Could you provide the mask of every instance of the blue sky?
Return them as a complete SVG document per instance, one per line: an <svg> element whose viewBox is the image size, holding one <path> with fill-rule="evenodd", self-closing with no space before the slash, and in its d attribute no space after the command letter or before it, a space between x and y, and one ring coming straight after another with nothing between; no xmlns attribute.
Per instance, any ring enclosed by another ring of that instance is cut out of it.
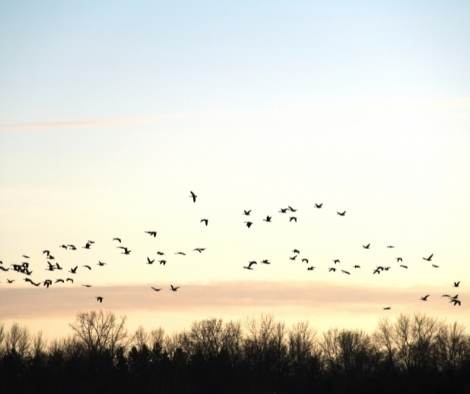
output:
<svg viewBox="0 0 470 394"><path fill-rule="evenodd" d="M300 104L339 96L352 99L371 97L455 98L469 96L470 49L468 45L470 6L466 1L335 1L329 2L283 1L235 2L218 1L186 2L123 1L103 2L24 1L20 2L3 2L0 6L0 87L0 120L5 123L57 119L144 115L204 108L268 106L278 104Z"/></svg>

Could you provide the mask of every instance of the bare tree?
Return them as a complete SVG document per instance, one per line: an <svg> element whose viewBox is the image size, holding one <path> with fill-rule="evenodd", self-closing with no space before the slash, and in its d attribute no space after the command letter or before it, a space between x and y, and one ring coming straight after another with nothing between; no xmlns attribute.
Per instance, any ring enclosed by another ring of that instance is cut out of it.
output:
<svg viewBox="0 0 470 394"><path fill-rule="evenodd" d="M13 323L8 332L5 339L6 347L7 352L15 352L22 356L26 356L30 349L31 344L30 337L28 330L24 327L20 327L18 323Z"/></svg>
<svg viewBox="0 0 470 394"><path fill-rule="evenodd" d="M118 318L111 312L105 313L102 311L92 311L85 313L81 313L77 315L75 323L69 324L74 332L75 339L84 346L87 351L92 352L97 352L110 351L111 354L115 354L117 347L125 344L128 336L125 326L125 317Z"/></svg>

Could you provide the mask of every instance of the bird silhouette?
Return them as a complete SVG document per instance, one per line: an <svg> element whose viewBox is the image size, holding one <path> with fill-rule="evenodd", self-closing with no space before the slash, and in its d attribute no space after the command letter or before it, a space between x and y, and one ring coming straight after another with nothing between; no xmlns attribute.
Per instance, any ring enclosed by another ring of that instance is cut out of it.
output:
<svg viewBox="0 0 470 394"><path fill-rule="evenodd" d="M400 267L407 269L408 269L408 266L406 265L400 265Z"/></svg>
<svg viewBox="0 0 470 394"><path fill-rule="evenodd" d="M90 249L93 243L88 241L89 242L86 242L85 246L81 247L85 249Z"/></svg>
<svg viewBox="0 0 470 394"><path fill-rule="evenodd" d="M271 222L272 217L268 215L269 216L265 216L267 217L262 220L269 223L270 222Z"/></svg>
<svg viewBox="0 0 470 394"><path fill-rule="evenodd" d="M24 281L27 282L31 283L33 286L37 287L41 285L41 283L39 282L35 282L33 281L29 278L25 278Z"/></svg>
<svg viewBox="0 0 470 394"><path fill-rule="evenodd" d="M74 283L73 282L75 281L71 278L66 278L66 282Z"/></svg>
<svg viewBox="0 0 470 394"><path fill-rule="evenodd" d="M391 249L396 247L393 245L387 245L387 248Z"/></svg>
<svg viewBox="0 0 470 394"><path fill-rule="evenodd" d="M248 270L252 270L253 269L252 266L257 264L257 262L255 261L250 261L247 266L244 266L243 268Z"/></svg>
<svg viewBox="0 0 470 394"><path fill-rule="evenodd" d="M199 221L204 224L206 225L204 226L207 226L209 221L207 218L204 218Z"/></svg>
<svg viewBox="0 0 470 394"><path fill-rule="evenodd" d="M398 262L402 262L403 261L402 257L397 257L396 260Z"/></svg>
<svg viewBox="0 0 470 394"><path fill-rule="evenodd" d="M429 262L432 260L433 256L433 255L432 253L431 255L427 257L426 257L421 258L426 261L430 261Z"/></svg>
<svg viewBox="0 0 470 394"><path fill-rule="evenodd" d="M308 264L309 263L309 259L307 258L302 258L302 260L301 261Z"/></svg>
<svg viewBox="0 0 470 394"><path fill-rule="evenodd" d="M298 255L299 254L296 254L290 257L288 258L293 261L296 260L296 259Z"/></svg>
<svg viewBox="0 0 470 394"><path fill-rule="evenodd" d="M334 264L340 263L340 259L335 259L333 260Z"/></svg>
<svg viewBox="0 0 470 394"><path fill-rule="evenodd" d="M308 271L312 271L316 268L314 266L310 266L308 267L307 268Z"/></svg>
<svg viewBox="0 0 470 394"><path fill-rule="evenodd" d="M243 223L245 223L247 228L250 228L251 227L253 223L250 221L246 221Z"/></svg>
<svg viewBox="0 0 470 394"><path fill-rule="evenodd" d="M345 216L346 212L347 211L341 211L343 212L337 211L337 213L336 211L337 215L341 216Z"/></svg>
<svg viewBox="0 0 470 394"><path fill-rule="evenodd" d="M366 245L362 245L364 249L369 249L371 244L369 243Z"/></svg>
<svg viewBox="0 0 470 394"><path fill-rule="evenodd" d="M298 210L289 205L288 208L291 212L295 212Z"/></svg>
<svg viewBox="0 0 470 394"><path fill-rule="evenodd" d="M120 243L122 242L122 239L118 237L115 237L111 240L116 241Z"/></svg>
<svg viewBox="0 0 470 394"><path fill-rule="evenodd" d="M14 282L16 280L12 279L7 279L7 283L10 284Z"/></svg>
<svg viewBox="0 0 470 394"><path fill-rule="evenodd" d="M175 255L179 255L186 256L186 253L181 251L179 251L175 253Z"/></svg>
<svg viewBox="0 0 470 394"><path fill-rule="evenodd" d="M160 251L157 251L157 255L162 256L164 255L164 252Z"/></svg>
<svg viewBox="0 0 470 394"><path fill-rule="evenodd" d="M0 266L0 270L5 271L5 272L9 271L9 268L6 268L2 266Z"/></svg>
<svg viewBox="0 0 470 394"><path fill-rule="evenodd" d="M106 263L101 261L99 261L98 264L99 266L103 266L107 264Z"/></svg>
<svg viewBox="0 0 470 394"><path fill-rule="evenodd" d="M72 268L68 271L71 272L69 273L76 274L78 267L79 266L76 266Z"/></svg>
<svg viewBox="0 0 470 394"><path fill-rule="evenodd" d="M190 191L190 196L194 204L196 202L197 196L193 191Z"/></svg>
<svg viewBox="0 0 470 394"><path fill-rule="evenodd" d="M194 248L193 250L198 252L201 253L206 249L204 248Z"/></svg>
<svg viewBox="0 0 470 394"><path fill-rule="evenodd" d="M65 283L63 279L57 279L56 278L55 283Z"/></svg>
<svg viewBox="0 0 470 394"><path fill-rule="evenodd" d="M25 255L23 253L22 257L26 259L29 259L31 257L27 255Z"/></svg>
<svg viewBox="0 0 470 394"><path fill-rule="evenodd" d="M131 253L131 249L130 251L127 247L118 246L117 248L122 249L123 252L120 254L129 255Z"/></svg>
<svg viewBox="0 0 470 394"><path fill-rule="evenodd" d="M432 263L432 267L435 268L439 268L439 265L433 264Z"/></svg>
<svg viewBox="0 0 470 394"><path fill-rule="evenodd" d="M171 291L175 292L181 287L179 286L173 286L172 284L170 285Z"/></svg>
<svg viewBox="0 0 470 394"><path fill-rule="evenodd" d="M385 307L384 306L383 310L391 310L391 307L389 306Z"/></svg>
<svg viewBox="0 0 470 394"><path fill-rule="evenodd" d="M155 291L156 292L162 291L161 290L161 288L158 288L151 286L151 289Z"/></svg>
<svg viewBox="0 0 470 394"><path fill-rule="evenodd" d="M264 259L260 262L263 264L267 264L268 265L272 263L267 259Z"/></svg>
<svg viewBox="0 0 470 394"><path fill-rule="evenodd" d="M155 259L150 259L148 256L147 259L147 264L153 264L155 261Z"/></svg>
<svg viewBox="0 0 470 394"><path fill-rule="evenodd" d="M320 204L315 203L315 208L319 208L318 209L322 208L323 204L324 203L318 203Z"/></svg>
<svg viewBox="0 0 470 394"><path fill-rule="evenodd" d="M461 301L457 299L451 299L449 302L453 304L453 306L461 306Z"/></svg>
<svg viewBox="0 0 470 394"><path fill-rule="evenodd" d="M162 265L166 265L166 263L167 261L163 259L161 260L159 260L159 264Z"/></svg>
<svg viewBox="0 0 470 394"><path fill-rule="evenodd" d="M420 298L422 301L427 301L429 296L431 295L428 294Z"/></svg>
<svg viewBox="0 0 470 394"><path fill-rule="evenodd" d="M299 254L300 254L300 250L296 249L294 249L293 248L292 253Z"/></svg>
<svg viewBox="0 0 470 394"><path fill-rule="evenodd" d="M285 214L286 212L287 214L288 209L289 208L280 208L279 213Z"/></svg>
<svg viewBox="0 0 470 394"><path fill-rule="evenodd" d="M349 271L345 270L341 270L342 273L349 275L351 275L351 273Z"/></svg>
<svg viewBox="0 0 470 394"><path fill-rule="evenodd" d="M329 267L328 272L335 272L336 270L336 268L334 267Z"/></svg>
<svg viewBox="0 0 470 394"><path fill-rule="evenodd" d="M252 210L251 209L249 210L244 210L243 213L245 216L249 216L251 214Z"/></svg>
<svg viewBox="0 0 470 394"><path fill-rule="evenodd" d="M459 287L460 283L460 281L456 282L453 282L453 286L455 287Z"/></svg>
<svg viewBox="0 0 470 394"><path fill-rule="evenodd" d="M103 297L101 296L97 296L96 298L97 302L102 303L103 301Z"/></svg>
<svg viewBox="0 0 470 394"><path fill-rule="evenodd" d="M67 250L68 249L67 245L63 244L59 246L61 247L60 248L66 249Z"/></svg>
<svg viewBox="0 0 470 394"><path fill-rule="evenodd" d="M145 233L155 238L157 234L157 231L145 231Z"/></svg>
<svg viewBox="0 0 470 394"><path fill-rule="evenodd" d="M82 286L88 288L93 287L89 284L82 284Z"/></svg>
<svg viewBox="0 0 470 394"><path fill-rule="evenodd" d="M289 219L289 222L292 222L293 221L297 223L297 217L293 216L292 215Z"/></svg>
<svg viewBox="0 0 470 394"><path fill-rule="evenodd" d="M359 269L360 267L360 265L354 265L355 270L356 269Z"/></svg>
<svg viewBox="0 0 470 394"><path fill-rule="evenodd" d="M87 265L82 265L82 267L84 267L88 269L88 270L92 270L91 266Z"/></svg>
<svg viewBox="0 0 470 394"><path fill-rule="evenodd" d="M50 250L44 250L43 249L42 254L50 255Z"/></svg>

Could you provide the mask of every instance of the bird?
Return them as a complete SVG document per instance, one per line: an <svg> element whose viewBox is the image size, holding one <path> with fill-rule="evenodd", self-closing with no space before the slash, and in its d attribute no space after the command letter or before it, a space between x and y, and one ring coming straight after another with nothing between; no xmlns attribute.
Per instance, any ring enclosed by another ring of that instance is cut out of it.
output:
<svg viewBox="0 0 470 394"><path fill-rule="evenodd" d="M7 283L10 284L14 282L16 280L12 279L7 279Z"/></svg>
<svg viewBox="0 0 470 394"><path fill-rule="evenodd" d="M59 246L61 247L60 248L66 249L67 250L68 249L67 245L63 244Z"/></svg>
<svg viewBox="0 0 470 394"><path fill-rule="evenodd" d="M87 287L88 288L93 287L91 285L87 284L82 284L83 287Z"/></svg>
<svg viewBox="0 0 470 394"><path fill-rule="evenodd" d="M193 250L198 252L201 253L206 249L204 248L194 248Z"/></svg>
<svg viewBox="0 0 470 394"><path fill-rule="evenodd" d="M252 210L251 209L249 210L243 210L243 214L246 216L249 216L251 214Z"/></svg>
<svg viewBox="0 0 470 394"><path fill-rule="evenodd" d="M91 266L87 265L81 265L84 267L90 270L92 270Z"/></svg>
<svg viewBox="0 0 470 394"><path fill-rule="evenodd" d="M430 295L428 294L420 298L422 301L427 301L427 300Z"/></svg>
<svg viewBox="0 0 470 394"><path fill-rule="evenodd" d="M160 251L157 251L157 255L161 255L160 256L164 255L164 252Z"/></svg>
<svg viewBox="0 0 470 394"><path fill-rule="evenodd" d="M171 291L175 292L181 287L179 286L173 286L172 284L170 285Z"/></svg>
<svg viewBox="0 0 470 394"><path fill-rule="evenodd" d="M346 212L347 211L341 211L343 212L337 211L337 213L336 211L337 215L341 216L345 216Z"/></svg>
<svg viewBox="0 0 470 394"><path fill-rule="evenodd" d="M271 264L271 263L268 259L264 259L260 262L263 264Z"/></svg>
<svg viewBox="0 0 470 394"><path fill-rule="evenodd" d="M336 270L336 268L334 267L329 267L328 272L335 272Z"/></svg>
<svg viewBox="0 0 470 394"><path fill-rule="evenodd" d="M2 266L0 266L0 270L5 271L5 272L9 271L9 268L6 268Z"/></svg>
<svg viewBox="0 0 470 394"><path fill-rule="evenodd" d="M151 289L157 292L161 291L161 288L158 288L151 286Z"/></svg>
<svg viewBox="0 0 470 394"><path fill-rule="evenodd" d="M131 253L131 249L130 251L127 247L123 247L119 246L118 248L122 249L123 250L122 254L127 255L129 255Z"/></svg>
<svg viewBox="0 0 470 394"><path fill-rule="evenodd" d="M340 271L348 275L351 275L349 271L345 270L342 270Z"/></svg>
<svg viewBox="0 0 470 394"><path fill-rule="evenodd" d="M334 264L340 263L340 259L335 259L333 260Z"/></svg>
<svg viewBox="0 0 470 394"><path fill-rule="evenodd" d="M50 251L48 250L44 250L43 249L42 254L50 255Z"/></svg>
<svg viewBox="0 0 470 394"><path fill-rule="evenodd" d="M307 267L308 272L309 271L312 271L316 268L313 266L309 266L311 267Z"/></svg>
<svg viewBox="0 0 470 394"><path fill-rule="evenodd" d="M279 213L284 213L282 214L287 213L288 208L280 208Z"/></svg>
<svg viewBox="0 0 470 394"><path fill-rule="evenodd" d="M31 257L27 255L25 255L23 253L22 257L26 259L29 259Z"/></svg>
<svg viewBox="0 0 470 394"><path fill-rule="evenodd" d="M56 263L55 267L56 267L57 270L62 270L63 268L58 264L60 263Z"/></svg>
<svg viewBox="0 0 470 394"><path fill-rule="evenodd" d="M387 248L391 249L396 247L393 245L387 245Z"/></svg>
<svg viewBox="0 0 470 394"><path fill-rule="evenodd" d="M57 279L56 278L55 283L65 283L63 279Z"/></svg>
<svg viewBox="0 0 470 394"><path fill-rule="evenodd" d="M402 262L403 261L402 257L396 257L396 261L398 262Z"/></svg>
<svg viewBox="0 0 470 394"><path fill-rule="evenodd" d="M432 267L435 268L439 268L439 265L433 264L432 263Z"/></svg>
<svg viewBox="0 0 470 394"><path fill-rule="evenodd" d="M288 211L289 209L291 212L295 212L298 210L289 205L288 207Z"/></svg>
<svg viewBox="0 0 470 394"><path fill-rule="evenodd" d="M422 257L423 260L431 262L430 261L432 260L433 256L433 254L429 255L431 256L426 257Z"/></svg>
<svg viewBox="0 0 470 394"><path fill-rule="evenodd" d="M161 260L159 260L159 264L162 265L166 265L166 263L167 261L163 259Z"/></svg>
<svg viewBox="0 0 470 394"><path fill-rule="evenodd" d="M300 254L300 250L296 249L294 249L293 248L292 253L299 254Z"/></svg>
<svg viewBox="0 0 470 394"><path fill-rule="evenodd" d="M157 234L157 231L145 231L145 233L155 238Z"/></svg>
<svg viewBox="0 0 470 394"><path fill-rule="evenodd" d="M373 272L373 274L380 274L381 271L385 269L381 266L378 266Z"/></svg>
<svg viewBox="0 0 470 394"><path fill-rule="evenodd" d="M197 196L193 191L190 191L190 196L194 204L196 202Z"/></svg>
<svg viewBox="0 0 470 394"><path fill-rule="evenodd" d="M301 261L308 264L309 263L309 259L307 258L302 258L302 260Z"/></svg>
<svg viewBox="0 0 470 394"><path fill-rule="evenodd" d="M69 273L76 274L77 268L78 270L78 266L76 266L72 268L68 271L71 272Z"/></svg>
<svg viewBox="0 0 470 394"><path fill-rule="evenodd" d="M120 243L122 242L121 238L117 237L115 237L111 240L116 241Z"/></svg>
<svg viewBox="0 0 470 394"><path fill-rule="evenodd" d="M460 283L460 281L456 282L453 282L453 286L455 287L459 287Z"/></svg>
<svg viewBox="0 0 470 394"><path fill-rule="evenodd" d="M294 256L289 257L289 259L293 261L296 260L296 259L298 255L299 254L295 254Z"/></svg>
<svg viewBox="0 0 470 394"><path fill-rule="evenodd" d="M406 265L400 265L400 267L407 269L408 269L408 266Z"/></svg>
<svg viewBox="0 0 470 394"><path fill-rule="evenodd" d="M250 228L251 227L253 223L250 221L245 221L244 223L246 224L247 228Z"/></svg>
<svg viewBox="0 0 470 394"><path fill-rule="evenodd" d="M360 267L360 265L354 265L355 270L356 269L359 269Z"/></svg>
<svg viewBox="0 0 470 394"><path fill-rule="evenodd" d="M148 256L147 259L147 264L153 264L155 261L155 259L150 259Z"/></svg>
<svg viewBox="0 0 470 394"><path fill-rule="evenodd" d="M204 218L199 221L204 224L206 225L204 226L207 226L209 221L207 218Z"/></svg>
<svg viewBox="0 0 470 394"><path fill-rule="evenodd" d="M29 278L25 278L24 281L28 282L35 286L36 287L40 286L41 283L39 282L35 282L33 281Z"/></svg>
<svg viewBox="0 0 470 394"><path fill-rule="evenodd" d="M87 241L85 244L85 246L81 247L85 249L90 249L92 244L94 243L92 242Z"/></svg>
<svg viewBox="0 0 470 394"><path fill-rule="evenodd" d="M384 306L383 310L391 310L391 307L389 306L385 307Z"/></svg>
<svg viewBox="0 0 470 394"><path fill-rule="evenodd" d="M252 270L253 269L252 266L257 264L257 262L255 261L250 261L247 266L244 266L243 268L248 270Z"/></svg>
<svg viewBox="0 0 470 394"><path fill-rule="evenodd" d="M448 302L453 303L454 306L459 305L457 306L461 306L461 301L457 299L452 299Z"/></svg>
<svg viewBox="0 0 470 394"><path fill-rule="evenodd" d="M71 278L66 278L66 282L70 282L72 283L75 281Z"/></svg>
<svg viewBox="0 0 470 394"><path fill-rule="evenodd" d="M106 263L101 261L99 261L98 264L99 266L103 266L107 264Z"/></svg>
<svg viewBox="0 0 470 394"><path fill-rule="evenodd" d="M103 301L103 297L101 296L97 296L96 298L97 302L102 303Z"/></svg>
<svg viewBox="0 0 470 394"><path fill-rule="evenodd" d="M319 208L318 209L322 208L323 204L324 203L315 203L315 208Z"/></svg>
<svg viewBox="0 0 470 394"><path fill-rule="evenodd" d="M181 251L179 251L175 253L175 255L179 255L186 256L186 253Z"/></svg>
<svg viewBox="0 0 470 394"><path fill-rule="evenodd" d="M265 216L267 217L262 220L269 223L270 222L271 222L272 217L268 215L269 216Z"/></svg>
<svg viewBox="0 0 470 394"><path fill-rule="evenodd" d="M292 215L289 219L289 222L292 222L293 221L297 223L297 217L293 216Z"/></svg>
<svg viewBox="0 0 470 394"><path fill-rule="evenodd" d="M366 245L362 245L364 249L369 249L371 244L369 243Z"/></svg>

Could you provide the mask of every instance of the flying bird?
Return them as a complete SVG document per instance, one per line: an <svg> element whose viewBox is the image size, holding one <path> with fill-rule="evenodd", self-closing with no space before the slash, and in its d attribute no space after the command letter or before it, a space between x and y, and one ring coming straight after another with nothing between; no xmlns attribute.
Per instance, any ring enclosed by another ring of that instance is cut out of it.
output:
<svg viewBox="0 0 470 394"><path fill-rule="evenodd" d="M420 298L422 301L427 301L429 296L431 295L428 294Z"/></svg>
<svg viewBox="0 0 470 394"><path fill-rule="evenodd" d="M349 271L345 270L341 270L342 273L349 275L351 275Z"/></svg>
<svg viewBox="0 0 470 394"><path fill-rule="evenodd" d="M171 291L175 292L181 287L179 286L173 286L172 284L170 285Z"/></svg>
<svg viewBox="0 0 470 394"><path fill-rule="evenodd" d="M292 207L293 206L288 206L288 208L291 212L295 212L298 210Z"/></svg>
<svg viewBox="0 0 470 394"><path fill-rule="evenodd" d="M16 280L12 279L7 279L7 283L10 284L14 282Z"/></svg>
<svg viewBox="0 0 470 394"><path fill-rule="evenodd" d="M334 264L340 263L340 259L335 259L333 260Z"/></svg>
<svg viewBox="0 0 470 394"><path fill-rule="evenodd" d="M179 255L186 256L186 253L181 251L179 251L175 253L175 255Z"/></svg>
<svg viewBox="0 0 470 394"><path fill-rule="evenodd" d="M403 261L402 257L397 257L396 260L398 262L402 262Z"/></svg>
<svg viewBox="0 0 470 394"><path fill-rule="evenodd" d="M427 257L426 257L421 258L426 261L430 261L429 262L432 260L433 256L433 255L432 253L431 255Z"/></svg>
<svg viewBox="0 0 470 394"><path fill-rule="evenodd" d="M293 261L296 260L296 259L298 255L299 254L295 254L294 256L289 257L289 259Z"/></svg>
<svg viewBox="0 0 470 394"><path fill-rule="evenodd" d="M456 282L453 282L454 287L459 287L460 283L460 281Z"/></svg>
<svg viewBox="0 0 470 394"><path fill-rule="evenodd" d="M308 272L309 271L312 271L316 268L313 266L309 266L311 267L307 267Z"/></svg>
<svg viewBox="0 0 470 394"><path fill-rule="evenodd" d="M167 261L163 259L161 260L159 260L159 264L162 265L166 265L166 263Z"/></svg>
<svg viewBox="0 0 470 394"><path fill-rule="evenodd" d="M252 211L251 209L249 210L243 210L243 214L246 216L249 216Z"/></svg>
<svg viewBox="0 0 470 394"><path fill-rule="evenodd" d="M155 261L155 259L150 259L148 256L147 259L147 264L153 264Z"/></svg>
<svg viewBox="0 0 470 394"><path fill-rule="evenodd" d="M106 263L101 261L99 261L98 264L99 266L103 266L107 264Z"/></svg>
<svg viewBox="0 0 470 394"><path fill-rule="evenodd" d="M268 215L269 216L265 216L267 217L262 220L266 222L271 222L272 217Z"/></svg>
<svg viewBox="0 0 470 394"><path fill-rule="evenodd" d="M115 237L111 240L116 241L120 243L122 242L121 238L117 237Z"/></svg>
<svg viewBox="0 0 470 394"><path fill-rule="evenodd" d="M44 250L43 249L42 254L50 255L50 251L48 250Z"/></svg>
<svg viewBox="0 0 470 394"><path fill-rule="evenodd" d="M322 208L323 204L324 203L318 203L320 204L315 203L315 208L319 208L318 209Z"/></svg>
<svg viewBox="0 0 470 394"><path fill-rule="evenodd" d="M263 264L271 264L271 263L268 259L264 259L260 262Z"/></svg>
<svg viewBox="0 0 470 394"><path fill-rule="evenodd" d="M337 211L337 213L336 211L337 215L341 216L345 216L346 212L347 211L341 211L343 212Z"/></svg>
<svg viewBox="0 0 470 394"><path fill-rule="evenodd" d="M461 306L461 301L457 299L451 299L449 302L453 304L453 306Z"/></svg>
<svg viewBox="0 0 470 394"><path fill-rule="evenodd" d="M294 249L293 248L292 253L299 254L300 252L300 250L296 249Z"/></svg>
<svg viewBox="0 0 470 394"><path fill-rule="evenodd" d="M190 191L190 196L194 204L196 202L197 196L193 191Z"/></svg>
<svg viewBox="0 0 470 394"><path fill-rule="evenodd" d="M204 224L206 225L204 226L207 226L209 221L207 218L204 218L199 221Z"/></svg>
<svg viewBox="0 0 470 394"><path fill-rule="evenodd" d="M118 246L117 248L119 248L123 250L124 251L120 254L129 255L131 253L131 249L130 251L127 247Z"/></svg>
<svg viewBox="0 0 470 394"><path fill-rule="evenodd" d="M72 268L68 271L71 272L69 273L76 274L78 267L79 266L76 266Z"/></svg>
<svg viewBox="0 0 470 394"><path fill-rule="evenodd" d="M255 261L250 261L247 266L245 266L242 268L249 270L253 270L252 266L257 264L257 262Z"/></svg>
<svg viewBox="0 0 470 394"><path fill-rule="evenodd" d="M247 228L250 228L251 227L253 223L250 221L245 221L244 223L246 224Z"/></svg>
<svg viewBox="0 0 470 394"><path fill-rule="evenodd" d="M103 301L103 297L101 296L97 296L96 298L97 302L102 303Z"/></svg>
<svg viewBox="0 0 470 394"><path fill-rule="evenodd" d="M369 243L366 245L362 245L364 249L369 249L371 244Z"/></svg>
<svg viewBox="0 0 470 394"><path fill-rule="evenodd" d="M280 208L279 213L284 213L282 214L287 213L288 208Z"/></svg>
<svg viewBox="0 0 470 394"><path fill-rule="evenodd" d="M151 286L151 289L157 292L161 291L161 288L158 288Z"/></svg>
<svg viewBox="0 0 470 394"><path fill-rule="evenodd" d="M301 261L308 264L309 263L309 259L307 258L302 258L302 260Z"/></svg>
<svg viewBox="0 0 470 394"><path fill-rule="evenodd" d="M408 266L406 265L400 265L400 267L407 269L408 269Z"/></svg>
<svg viewBox="0 0 470 394"><path fill-rule="evenodd" d="M161 255L160 256L164 255L164 252L158 251L157 250L157 255Z"/></svg>
<svg viewBox="0 0 470 394"><path fill-rule="evenodd" d="M336 268L334 267L329 267L328 273L329 272L335 272L336 270Z"/></svg>
<svg viewBox="0 0 470 394"><path fill-rule="evenodd" d="M383 310L391 310L391 307L389 306L385 307L384 306Z"/></svg>
<svg viewBox="0 0 470 394"><path fill-rule="evenodd" d="M157 233L157 231L145 231L145 233L153 237L156 237Z"/></svg>
<svg viewBox="0 0 470 394"><path fill-rule="evenodd" d="M206 249L204 248L194 248L193 250L198 252L201 253Z"/></svg>
<svg viewBox="0 0 470 394"><path fill-rule="evenodd" d="M92 270L91 266L87 265L81 265L84 267L88 269L88 270Z"/></svg>
<svg viewBox="0 0 470 394"><path fill-rule="evenodd" d="M82 286L88 288L93 287L89 284L82 284Z"/></svg>
<svg viewBox="0 0 470 394"><path fill-rule="evenodd" d="M289 222L292 222L293 221L297 223L297 217L293 216L292 215L289 219Z"/></svg>

